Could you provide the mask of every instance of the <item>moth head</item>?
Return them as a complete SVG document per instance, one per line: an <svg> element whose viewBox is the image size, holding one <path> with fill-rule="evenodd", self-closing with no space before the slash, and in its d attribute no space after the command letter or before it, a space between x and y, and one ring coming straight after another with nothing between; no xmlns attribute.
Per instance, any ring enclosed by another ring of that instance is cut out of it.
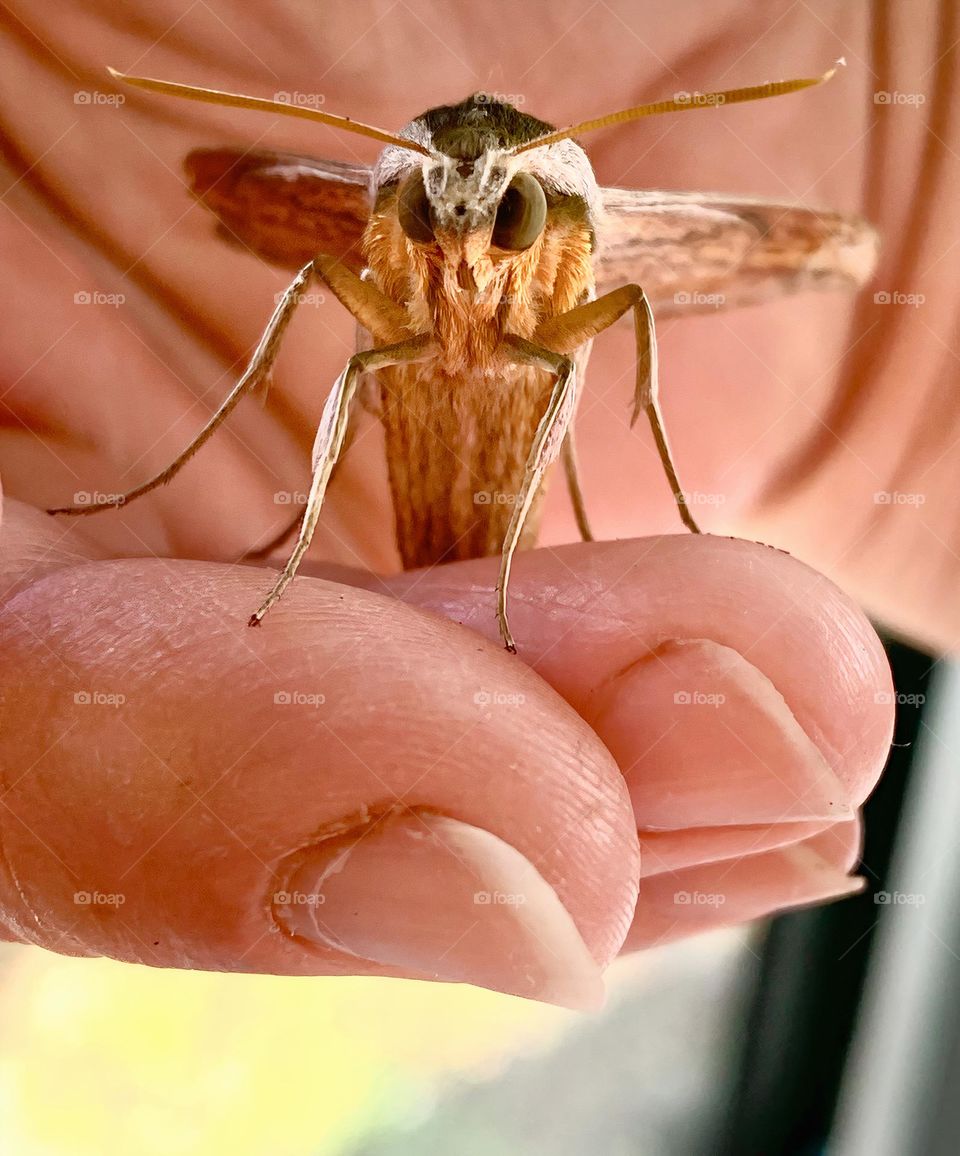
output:
<svg viewBox="0 0 960 1156"><path fill-rule="evenodd" d="M822 84L835 74L836 66L819 77L800 78L706 94L676 93L672 98L628 108L557 130L489 94L477 93L458 104L432 109L408 124L400 133L393 133L318 109L155 79L125 75L108 68L113 79L150 91L193 100L305 118L385 143L373 176L376 190L395 190L399 224L412 246L440 246L448 263L464 259L470 266L498 257L527 253L543 235L556 205L575 203L591 224L599 211L600 195L588 157L572 138L576 135L662 113L764 99Z"/></svg>
<svg viewBox="0 0 960 1156"><path fill-rule="evenodd" d="M414 168L404 176L397 189L397 211L400 227L412 243L425 246L439 245L441 249L492 248L508 253L525 251L533 246L542 234L547 222L548 209L545 189L533 174L507 162L501 154L489 151L475 161L457 161L444 157Z"/></svg>
<svg viewBox="0 0 960 1156"><path fill-rule="evenodd" d="M557 205L575 197L591 217L599 207L599 190L587 155L570 139L520 156L513 154L516 146L553 132L551 125L525 114L509 104L476 93L459 104L432 109L403 128L399 134L427 148L431 155L425 158L391 146L381 155L374 178L379 189L395 190L398 224L414 246L439 248L446 256L473 264L485 255L501 261L532 248L540 240Z"/></svg>
<svg viewBox="0 0 960 1156"><path fill-rule="evenodd" d="M779 81L713 93L677 93L671 98L624 109L559 130L481 92L459 103L430 110L407 125L388 146L380 156L373 178L378 191L396 186L398 215L403 231L412 244L426 246L470 239L471 249L478 252L484 236L494 250L523 252L537 241L550 217L551 197L580 198L592 220L599 210L600 194L588 158L573 136L663 113L714 107L788 94L828 81L844 59L820 76Z"/></svg>

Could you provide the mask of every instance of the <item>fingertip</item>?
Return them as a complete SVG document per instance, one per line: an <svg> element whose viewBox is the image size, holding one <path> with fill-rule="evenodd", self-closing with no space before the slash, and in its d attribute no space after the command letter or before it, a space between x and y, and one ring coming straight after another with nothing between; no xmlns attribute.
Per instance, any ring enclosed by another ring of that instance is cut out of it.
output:
<svg viewBox="0 0 960 1156"><path fill-rule="evenodd" d="M77 949L167 965L305 973L398 974L399 966L321 950L272 934L269 897L280 885L275 871L290 853L400 810L441 815L495 837L533 867L558 904L531 903L530 912L554 910L544 927L562 930L561 909L599 969L615 956L631 921L639 877L637 834L625 787L612 758L586 724L525 664L454 626L389 598L312 579L298 580L253 636L245 626L250 607L262 600L265 575L260 570L175 561L127 560L51 572L22 591L0 615L7 665L0 674L7 725L0 732L5 766L34 768L7 792L3 838L8 862L23 865L24 893L3 892L3 905L29 921L32 910L46 911L45 944L56 948L69 927ZM76 878L90 891L127 896L121 913L77 910L72 899ZM590 984L544 972L542 998L590 1002ZM28 829L11 820L12 812L29 818Z"/></svg>
<svg viewBox="0 0 960 1156"><path fill-rule="evenodd" d="M511 592L511 624L524 658L592 724L609 682L666 644L705 640L744 658L783 700L801 730L842 785L844 797L856 807L870 793L885 763L893 729L892 680L883 647L870 622L855 603L821 574L783 552L751 542L708 535L678 535L630 541L576 544L521 553L515 558ZM492 635L490 611L498 565L493 558L392 577L388 583L398 596L451 618L488 637Z"/></svg>

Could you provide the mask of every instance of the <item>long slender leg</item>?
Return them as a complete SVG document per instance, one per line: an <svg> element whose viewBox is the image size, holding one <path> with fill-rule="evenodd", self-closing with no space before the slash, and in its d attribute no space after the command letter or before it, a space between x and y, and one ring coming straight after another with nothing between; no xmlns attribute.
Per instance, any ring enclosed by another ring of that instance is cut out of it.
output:
<svg viewBox="0 0 960 1156"><path fill-rule="evenodd" d="M300 299L301 291L308 283L315 269L312 261L301 269L280 300L243 374L226 399L195 438L170 465L146 482L106 503L49 509L47 513L77 516L88 515L127 504L171 480L226 419L244 395L266 379L277 356L282 338Z"/></svg>
<svg viewBox="0 0 960 1156"><path fill-rule="evenodd" d="M534 335L536 341L562 353L570 353L613 323L631 307L634 311L637 352L637 372L631 426L635 423L641 412L645 412L649 420L660 459L675 499L682 521L692 533L700 533L699 527L692 516L677 474L658 402L658 366L654 322L648 299L640 286L634 284L621 287L545 322Z"/></svg>
<svg viewBox="0 0 960 1156"><path fill-rule="evenodd" d="M425 360L433 354L430 336L422 336L393 345L360 352L354 355L336 381L324 407L313 454L314 474L296 544L282 572L259 608L250 618L249 625L257 626L271 606L275 604L293 578L302 559L308 548L318 521L327 486L345 438L351 401L362 373L398 364Z"/></svg>
<svg viewBox="0 0 960 1156"><path fill-rule="evenodd" d="M562 455L566 479L576 521L582 540L589 542L595 540L589 524L584 497L580 483L578 462L574 434L574 423L571 422L563 442Z"/></svg>
<svg viewBox="0 0 960 1156"><path fill-rule="evenodd" d="M692 533L701 533L699 527L692 515L675 467L660 409L658 397L659 385L657 348L652 311L647 297L640 287L629 287L639 289L639 300L634 303L634 314L638 361L633 414L631 418L631 427L635 424L641 412L646 412L663 468L671 488L682 522Z"/></svg>
<svg viewBox="0 0 960 1156"><path fill-rule="evenodd" d="M559 454L573 414L576 390L576 367L572 359L516 337L507 337L504 343L511 346L517 362L548 370L557 377L545 412L538 426L527 460L524 477L502 546L501 565L497 590L497 617L501 636L508 651L516 654L516 648L509 625L507 611L507 592L513 557L520 539L524 523L535 498L546 470Z"/></svg>
<svg viewBox="0 0 960 1156"><path fill-rule="evenodd" d="M302 514L298 511L290 521L262 545L246 550L235 560L239 563L265 560L276 550L290 539L297 529L302 519ZM336 477L343 454L349 451L352 440L355 435L356 426L348 425L346 439L340 452L341 456L335 465L330 477L328 485L332 483ZM358 388L362 389L362 382Z"/></svg>

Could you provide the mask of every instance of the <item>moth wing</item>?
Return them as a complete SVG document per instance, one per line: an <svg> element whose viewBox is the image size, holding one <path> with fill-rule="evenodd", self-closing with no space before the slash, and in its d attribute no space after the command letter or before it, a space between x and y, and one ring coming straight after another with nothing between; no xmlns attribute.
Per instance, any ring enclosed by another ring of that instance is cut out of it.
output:
<svg viewBox="0 0 960 1156"><path fill-rule="evenodd" d="M193 194L219 218L218 234L230 243L244 247L272 264L295 270L321 252L336 257L357 273L364 266L359 244L368 219L372 197L372 170L363 166L280 153L225 148L193 150L183 161Z"/></svg>
<svg viewBox="0 0 960 1156"><path fill-rule="evenodd" d="M602 245L594 265L599 293L627 283L638 283L646 292L659 317L751 304L810 289L857 289L870 279L876 263L879 242L875 229L860 217L784 203L722 195L631 190L609 188L602 190L604 218L599 231Z"/></svg>

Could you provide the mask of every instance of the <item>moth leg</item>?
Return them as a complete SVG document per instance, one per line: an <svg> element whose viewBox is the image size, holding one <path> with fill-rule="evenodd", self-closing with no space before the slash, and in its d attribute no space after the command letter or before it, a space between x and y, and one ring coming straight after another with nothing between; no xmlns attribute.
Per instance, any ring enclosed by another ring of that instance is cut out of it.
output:
<svg viewBox="0 0 960 1156"><path fill-rule="evenodd" d="M699 527L691 514L677 474L658 402L658 360L653 315L647 298L640 286L633 284L621 287L545 322L534 335L536 340L562 353L570 353L615 322L629 309L633 308L637 350L637 371L631 427L635 424L641 412L645 412L650 423L660 460L674 496L683 523L691 532L700 533Z"/></svg>
<svg viewBox="0 0 960 1156"><path fill-rule="evenodd" d="M369 282L369 277L363 275L359 277L342 263L321 254L315 260L315 271L319 280L326 284L355 317L382 319L380 343L394 343L402 339L405 326L400 323L396 305ZM302 518L298 512L289 523L261 546L246 551L239 557L238 562L265 560L294 534ZM367 411L378 415L379 406L372 403L371 398L376 397L379 401L379 388L375 380L369 377L359 382L357 398ZM358 352L374 348L374 337L362 322L358 320L356 346ZM356 432L356 424L348 424L346 439L341 454L348 451ZM339 466L339 460L330 478L332 484ZM357 292L358 285L367 296L360 298Z"/></svg>
<svg viewBox="0 0 960 1156"><path fill-rule="evenodd" d="M331 291L363 328L367 330L381 347L402 342L409 336L408 319L405 309L386 295L369 279L359 276L338 260L325 254L318 254L313 263L317 276Z"/></svg>
<svg viewBox="0 0 960 1156"><path fill-rule="evenodd" d="M571 421L562 445L562 458L569 492L577 525L582 540L589 542L595 540L589 524L584 497L580 483L578 463L574 435L574 425Z"/></svg>
<svg viewBox="0 0 960 1156"><path fill-rule="evenodd" d="M295 532L302 519L302 514L297 512L291 520L263 544L245 551L236 559L237 563L261 561L270 557L272 553L287 542ZM348 424L344 445L340 451L340 455L332 470L328 485L334 481L341 463L344 453L349 451L351 445L356 432L356 426ZM362 382L359 388L362 390Z"/></svg>
<svg viewBox="0 0 960 1156"><path fill-rule="evenodd" d="M262 604L249 620L250 627L258 625L266 613L277 601L292 580L303 557L308 549L320 515L323 500L330 477L345 439L351 401L362 373L402 363L411 363L427 359L433 352L430 336L420 336L397 344L359 352L353 356L337 379L325 404L314 448L313 461L314 473L296 543L288 561Z"/></svg>
<svg viewBox="0 0 960 1156"><path fill-rule="evenodd" d="M171 464L146 482L109 501L97 504L48 509L47 513L82 516L125 505L170 481L226 419L243 396L265 380L277 356L283 335L299 302L301 291L308 283L315 269L312 261L302 268L285 292L274 312L243 374L225 400L196 437Z"/></svg>
<svg viewBox="0 0 960 1156"><path fill-rule="evenodd" d="M502 546L500 573L497 588L497 617L501 636L507 651L516 654L516 646L509 627L507 612L507 592L513 557L518 545L525 520L534 501L546 470L556 459L567 434L574 407L576 388L576 367L572 358L541 347L514 336L508 336L503 343L511 347L516 362L548 370L555 375L556 380L545 412L539 423L526 463L525 474Z"/></svg>

